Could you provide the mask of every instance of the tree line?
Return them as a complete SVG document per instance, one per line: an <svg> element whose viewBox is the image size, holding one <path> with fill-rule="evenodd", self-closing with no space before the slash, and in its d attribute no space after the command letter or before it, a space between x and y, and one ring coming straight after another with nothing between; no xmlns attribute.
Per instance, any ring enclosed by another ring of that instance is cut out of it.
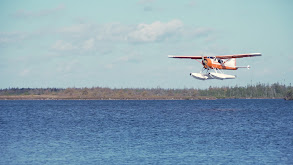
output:
<svg viewBox="0 0 293 165"><path fill-rule="evenodd" d="M119 88L121 89L113 88L98 87L86 88L14 88L0 89L0 99L96 99L100 100L119 99L152 99L169 99L167 100L176 99L182 100L195 99L207 99L242 98L282 98L293 99L293 87L284 85L278 83L270 84L272 85L259 83L255 85L240 86L228 87L230 86L219 87L210 87L206 89L197 89L193 88L177 89L151 88Z"/></svg>

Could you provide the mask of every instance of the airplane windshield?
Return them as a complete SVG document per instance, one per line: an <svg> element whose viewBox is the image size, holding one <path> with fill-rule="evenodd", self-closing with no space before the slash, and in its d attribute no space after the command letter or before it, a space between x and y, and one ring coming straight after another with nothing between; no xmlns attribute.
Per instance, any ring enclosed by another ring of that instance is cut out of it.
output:
<svg viewBox="0 0 293 165"><path fill-rule="evenodd" d="M224 63L223 62L223 60L218 58L217 59L220 64Z"/></svg>

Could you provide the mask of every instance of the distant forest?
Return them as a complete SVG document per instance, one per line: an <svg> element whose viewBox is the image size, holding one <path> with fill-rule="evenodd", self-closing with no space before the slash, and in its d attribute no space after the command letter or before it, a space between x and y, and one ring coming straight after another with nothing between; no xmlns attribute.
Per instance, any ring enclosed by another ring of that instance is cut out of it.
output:
<svg viewBox="0 0 293 165"><path fill-rule="evenodd" d="M210 87L206 89L196 89L192 88L184 89L175 89L153 88L126 88L116 89L100 87L84 88L16 88L0 89L0 99L92 99L103 100L120 99L127 100L125 99L146 100L153 100L166 99L170 100L174 99L179 100L207 99L241 98L282 98L293 99L293 87L284 85L278 83L270 84L272 85L259 83L254 85L228 87Z"/></svg>

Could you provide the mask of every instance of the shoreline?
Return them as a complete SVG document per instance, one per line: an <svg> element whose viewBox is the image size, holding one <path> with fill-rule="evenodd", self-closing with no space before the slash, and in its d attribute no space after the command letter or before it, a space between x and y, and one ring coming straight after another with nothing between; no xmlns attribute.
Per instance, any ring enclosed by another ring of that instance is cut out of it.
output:
<svg viewBox="0 0 293 165"><path fill-rule="evenodd" d="M18 96L14 95L16 96L0 96L0 100L218 100L225 99L229 100L234 99L274 99L285 99L283 98L265 98L261 97L257 98L240 98L242 97L237 98L233 97L234 98L229 98L219 97L221 98L213 97L206 97L200 96L202 97L186 98L166 98L163 97L159 98L152 98L154 97L146 98L148 97L142 98L85 98L87 97L82 98L70 97L65 97L50 95L32 95Z"/></svg>
<svg viewBox="0 0 293 165"><path fill-rule="evenodd" d="M207 89L183 88L185 89L167 89L156 87L158 88L112 88L99 87L85 88L16 88L0 89L0 100L206 100L229 99L292 99L293 87L289 86L285 86L278 83L275 83L271 85L267 85L258 83L260 84L254 85L249 85L241 87L237 86L233 87L211 87L211 86Z"/></svg>

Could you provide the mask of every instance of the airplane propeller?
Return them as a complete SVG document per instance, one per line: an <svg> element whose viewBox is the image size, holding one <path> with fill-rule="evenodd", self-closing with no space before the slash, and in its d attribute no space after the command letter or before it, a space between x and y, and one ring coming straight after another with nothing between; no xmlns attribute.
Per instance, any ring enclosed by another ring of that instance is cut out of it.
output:
<svg viewBox="0 0 293 165"><path fill-rule="evenodd" d="M204 58L203 53L201 53L202 60L202 64L204 68L207 64L207 62Z"/></svg>
<svg viewBox="0 0 293 165"><path fill-rule="evenodd" d="M203 53L201 53L202 61L202 65L204 66L205 65L204 62L204 58Z"/></svg>

